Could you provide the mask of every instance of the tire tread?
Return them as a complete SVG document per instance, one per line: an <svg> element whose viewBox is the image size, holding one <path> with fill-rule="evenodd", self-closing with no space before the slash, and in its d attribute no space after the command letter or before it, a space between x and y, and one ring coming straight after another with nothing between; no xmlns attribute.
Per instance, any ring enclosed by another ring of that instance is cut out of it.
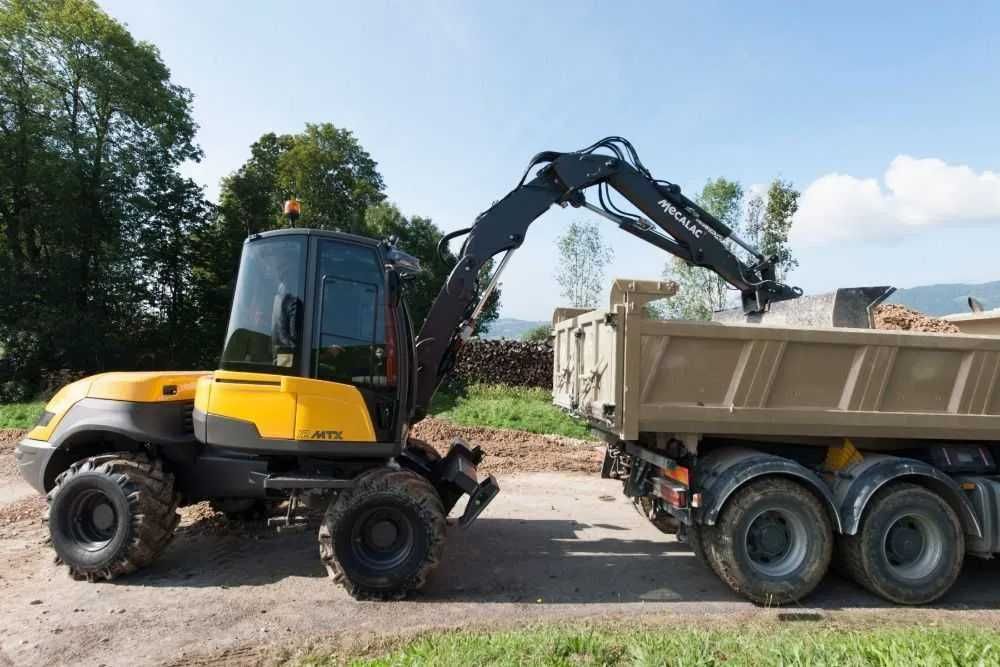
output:
<svg viewBox="0 0 1000 667"><path fill-rule="evenodd" d="M172 540L180 518L178 511L181 496L175 491L173 475L165 470L161 460L151 458L143 452L120 452L88 458L74 463L56 478L55 484L47 497L50 513L52 504L69 481L84 473L96 473L112 477L125 493L132 514L131 535L108 565L98 568L85 568L66 563L70 576L75 579L91 581L112 580L119 576L129 574L147 565L157 558Z"/></svg>

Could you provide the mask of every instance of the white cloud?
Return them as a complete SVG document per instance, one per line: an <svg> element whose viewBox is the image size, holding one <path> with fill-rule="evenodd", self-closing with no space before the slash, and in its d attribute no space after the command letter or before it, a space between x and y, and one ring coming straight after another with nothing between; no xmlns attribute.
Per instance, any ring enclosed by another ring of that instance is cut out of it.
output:
<svg viewBox="0 0 1000 667"><path fill-rule="evenodd" d="M884 174L883 184L872 178L864 179L844 174L832 173L818 178L803 191L792 230L792 242L796 244L815 245L829 242L862 239L904 237L917 228L945 224L985 222L1000 222L1000 174L991 171L977 172L965 165L951 165L935 158L920 159L901 154L893 160Z"/></svg>

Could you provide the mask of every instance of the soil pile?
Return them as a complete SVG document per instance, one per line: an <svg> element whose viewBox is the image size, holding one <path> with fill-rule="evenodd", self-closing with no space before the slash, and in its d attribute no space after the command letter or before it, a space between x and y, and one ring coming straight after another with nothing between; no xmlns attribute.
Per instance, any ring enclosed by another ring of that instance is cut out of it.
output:
<svg viewBox="0 0 1000 667"><path fill-rule="evenodd" d="M471 446L480 445L486 454L479 468L481 473L549 472L599 472L603 453L603 446L597 443L553 435L539 435L516 430L462 426L429 417L414 426L409 435L433 446L443 455L454 438L461 437Z"/></svg>
<svg viewBox="0 0 1000 667"><path fill-rule="evenodd" d="M43 520L47 511L46 498L41 495L34 495L8 504L0 504L0 528L8 527L14 524L30 521L34 522Z"/></svg>
<svg viewBox="0 0 1000 667"><path fill-rule="evenodd" d="M0 452L12 452L18 442L24 435L27 431L20 429L0 429Z"/></svg>
<svg viewBox="0 0 1000 667"><path fill-rule="evenodd" d="M19 474L14 454L14 449L17 443L23 436L26 431L17 429L0 429L0 481L16 479Z"/></svg>
<svg viewBox="0 0 1000 667"><path fill-rule="evenodd" d="M876 307L874 316L876 329L885 330L895 330L940 333L960 333L958 327L947 321L932 317L898 304L884 304Z"/></svg>

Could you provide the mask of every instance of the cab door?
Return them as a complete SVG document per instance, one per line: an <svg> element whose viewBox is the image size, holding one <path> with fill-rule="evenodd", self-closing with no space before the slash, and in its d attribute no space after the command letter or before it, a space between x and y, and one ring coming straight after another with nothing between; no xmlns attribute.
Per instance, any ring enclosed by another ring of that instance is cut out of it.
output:
<svg viewBox="0 0 1000 667"><path fill-rule="evenodd" d="M394 441L394 429L398 408L395 336L388 332L388 327L396 325L389 313L384 263L376 246L346 240L319 237L316 241L315 304L312 333L311 377L321 381L352 386L362 397L378 442ZM323 401L321 397L300 396L295 428L299 434L308 431L310 416L325 412L320 406L308 404Z"/></svg>

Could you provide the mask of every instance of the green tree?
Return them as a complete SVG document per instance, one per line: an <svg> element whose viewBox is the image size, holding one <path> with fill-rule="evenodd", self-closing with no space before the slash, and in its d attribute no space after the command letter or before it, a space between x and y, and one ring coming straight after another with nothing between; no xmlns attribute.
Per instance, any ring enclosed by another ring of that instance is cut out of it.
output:
<svg viewBox="0 0 1000 667"><path fill-rule="evenodd" d="M337 128L329 123L307 124L304 132L291 138L288 148L279 155L277 162L276 182L280 199L296 196L303 202L303 214L297 225L360 234L366 234L364 218L366 209L384 200L384 184L375 162L348 130Z"/></svg>
<svg viewBox="0 0 1000 667"><path fill-rule="evenodd" d="M521 339L526 342L540 343L544 343L548 342L552 333L552 327L546 323L532 328L522 334Z"/></svg>
<svg viewBox="0 0 1000 667"><path fill-rule="evenodd" d="M679 286L678 293L672 298L657 302L658 308L665 317L684 319L709 320L714 311L729 307L733 291L727 282L711 270L691 265L678 258L672 258L665 267L664 277L677 282ZM699 205L722 222L740 234L742 226L743 188L737 183L721 177L706 183L696 200ZM733 244L727 242L727 246L732 250Z"/></svg>
<svg viewBox="0 0 1000 667"><path fill-rule="evenodd" d="M194 273L204 311L200 323L207 340L218 341L218 345L206 347L204 364L214 363L221 347L228 321L228 312L243 242L248 235L289 226L282 214L283 202L294 195L302 201L302 215L296 226L365 234L365 215L368 208L384 200L384 184L376 163L349 131L329 123L307 124L303 132L296 134L265 133L251 147L251 156L240 168L223 179L216 220L198 239L198 260Z"/></svg>
<svg viewBox="0 0 1000 667"><path fill-rule="evenodd" d="M417 216L406 218L394 203L381 202L366 210L363 234L378 239L395 239L398 247L421 260L422 272L405 283L406 300L413 322L415 330L419 331L434 300L445 283L455 262L453 255L447 253L443 261L436 249L444 233L430 219ZM485 333L490 323L498 317L500 290L499 286L487 303L476 325L475 334ZM480 277L484 286L494 266L492 260L484 268Z"/></svg>
<svg viewBox="0 0 1000 667"><path fill-rule="evenodd" d="M754 194L747 203L746 220L746 232L748 240L756 246L766 257L776 257L777 276L779 280L784 279L798 264L789 245L789 235L794 215L798 209L799 192L787 181L777 178L770 184L764 196Z"/></svg>
<svg viewBox="0 0 1000 667"><path fill-rule="evenodd" d="M574 307L596 307L603 287L603 277L604 269L613 259L613 249L606 244L596 223L591 221L572 221L566 231L557 240L559 259L556 278L561 290L561 295Z"/></svg>
<svg viewBox="0 0 1000 667"><path fill-rule="evenodd" d="M47 369L71 368L85 370L135 366L144 357L159 358L160 350L143 348L163 311L179 315L191 292L189 277L179 265L163 263L152 277L143 272L165 251L161 239L167 219L180 220L164 208L182 199L187 203L181 216L207 214L207 205L199 188L175 175L181 162L199 159L189 91L171 82L169 72L153 45L135 41L125 28L102 12L92 0L8 0L0 5L0 239L0 343L5 355L0 374L37 387Z"/></svg>

